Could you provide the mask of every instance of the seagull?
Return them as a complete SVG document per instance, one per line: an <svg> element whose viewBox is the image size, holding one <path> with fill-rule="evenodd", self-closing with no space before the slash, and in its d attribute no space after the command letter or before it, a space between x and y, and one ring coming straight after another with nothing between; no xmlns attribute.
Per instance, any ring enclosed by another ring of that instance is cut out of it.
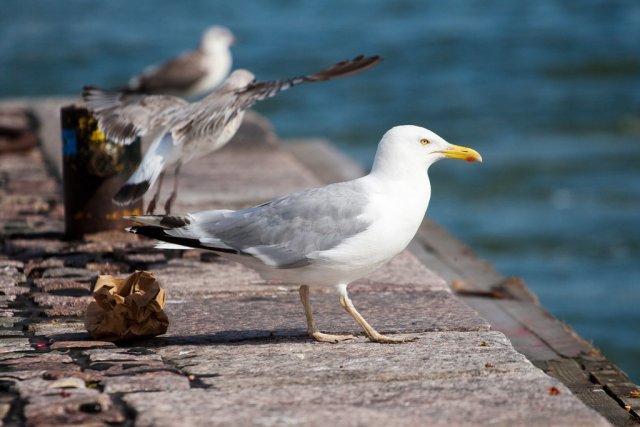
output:
<svg viewBox="0 0 640 427"><path fill-rule="evenodd" d="M200 45L196 50L186 52L164 63L148 67L138 76L131 78L125 91L151 94L166 94L189 98L200 96L211 91L225 79L231 70L232 58L230 47L234 42L235 38L229 29L219 26L209 27L203 34Z"/></svg>
<svg viewBox="0 0 640 427"><path fill-rule="evenodd" d="M449 158L481 162L481 155L473 149L451 144L433 132L421 127L406 125L392 128L381 138L371 172L365 177L289 194L247 209L233 210L210 210L180 216L152 215L126 217L136 223L128 231L160 240L156 247L166 249L185 249L194 248L208 250L258 271L264 278L300 285L299 294L304 308L309 336L318 341L333 342L351 339L353 335L335 335L320 332L316 325L309 297L310 287L336 287L341 305L357 322L371 341L382 343L396 343L408 341L413 338L385 336L376 331L356 309L347 293L348 284L371 273L406 248L416 233L423 219L430 199L431 189L427 173L430 166L440 159Z"/></svg>
<svg viewBox="0 0 640 427"><path fill-rule="evenodd" d="M85 85L83 96L87 106L97 119L99 128L112 141L122 144L130 144L139 136L147 138L151 143L137 169L113 198L114 202L121 205L127 205L141 198L155 182L159 181L157 190L147 209L147 213L153 213L160 191L165 168L175 165L175 176L173 192L165 204L165 213L170 213L171 206L177 195L177 178L182 165L219 149L235 135L242 121L245 111L257 102L274 96L280 92L300 84L329 80L348 76L370 68L382 59L377 56L366 57L361 55L349 60L340 62L314 74L286 79L259 82L251 72L242 69L234 71L218 89L200 101L191 103L176 97L160 95L141 95L102 90Z"/></svg>

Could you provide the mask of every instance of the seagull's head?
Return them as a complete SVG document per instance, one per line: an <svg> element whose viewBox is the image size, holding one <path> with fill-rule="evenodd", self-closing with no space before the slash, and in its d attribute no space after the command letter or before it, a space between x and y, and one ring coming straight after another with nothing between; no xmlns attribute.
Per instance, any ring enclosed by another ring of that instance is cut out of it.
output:
<svg viewBox="0 0 640 427"><path fill-rule="evenodd" d="M411 125L395 126L387 131L380 142L374 163L374 168L395 169L409 168L414 164L421 169L430 165L441 159L448 158L463 160L470 162L482 162L482 157L478 152L470 148L451 144L435 133L425 128Z"/></svg>
<svg viewBox="0 0 640 427"><path fill-rule="evenodd" d="M255 75L249 71L245 69L237 69L232 72L227 78L224 83L224 86L232 90L243 88L255 81Z"/></svg>
<svg viewBox="0 0 640 427"><path fill-rule="evenodd" d="M214 26L207 29L203 34L201 44L202 49L208 51L212 51L221 48L227 48L235 42L235 38L233 34L230 30L225 27L219 26Z"/></svg>

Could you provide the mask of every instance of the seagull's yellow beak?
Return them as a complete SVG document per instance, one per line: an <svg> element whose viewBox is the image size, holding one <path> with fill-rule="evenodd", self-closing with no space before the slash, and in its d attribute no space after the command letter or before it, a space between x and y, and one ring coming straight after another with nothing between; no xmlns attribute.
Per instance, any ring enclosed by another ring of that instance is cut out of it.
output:
<svg viewBox="0 0 640 427"><path fill-rule="evenodd" d="M439 151L439 153L443 153L446 158L450 158L468 161L469 162L482 162L482 158L480 154L476 151L470 148L464 147L462 146L452 145L452 148L444 150Z"/></svg>

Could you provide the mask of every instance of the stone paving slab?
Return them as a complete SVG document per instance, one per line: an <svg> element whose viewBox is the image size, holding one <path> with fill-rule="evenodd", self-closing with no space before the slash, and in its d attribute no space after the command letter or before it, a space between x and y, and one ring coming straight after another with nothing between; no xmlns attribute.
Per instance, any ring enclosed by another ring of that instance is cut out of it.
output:
<svg viewBox="0 0 640 427"><path fill-rule="evenodd" d="M495 332L445 332L421 334L418 341L400 346L381 346L361 340L333 345L324 345L303 340L292 342L259 341L203 347L196 346L164 347L158 350L164 357L202 381L209 389L184 392L138 393L126 395L124 399L138 414L136 426L203 425L381 425L520 425L608 425L604 420L577 400L560 382L545 375L514 350L502 334Z"/></svg>
<svg viewBox="0 0 640 427"><path fill-rule="evenodd" d="M209 343L272 337L295 337L306 336L306 325L303 308L297 292L281 294L219 298L191 298L175 301L167 305L167 312L171 322L168 332L158 340L172 342L205 342ZM490 326L474 312L447 291L413 291L379 292L372 290L351 293L352 300L363 316L382 333L409 333L448 330L487 330ZM360 327L340 306L337 294L312 294L311 298L319 328L325 332L362 334Z"/></svg>
<svg viewBox="0 0 640 427"><path fill-rule="evenodd" d="M604 421L558 383L524 360L501 334L489 331L489 324L461 302L448 290L444 281L406 251L376 273L349 286L354 303L375 327L384 332L414 334L419 340L401 345L378 345L365 340L358 325L342 310L333 289L320 289L311 295L320 328L328 332L355 332L357 339L336 345L315 343L306 336L304 317L296 286L264 282L254 272L209 254L192 251L155 251L153 242L119 231L97 233L77 242L62 241L62 209L59 187L49 174L40 150L0 155L0 224L3 249L0 258L0 327L7 331L0 345L0 419L18 425L281 425L286 424L337 425L490 425L604 425ZM268 124L256 114L249 114L235 141L214 156L208 156L184 170L176 212L251 205L281 194L319 184L318 178L282 146ZM154 271L167 291L170 326L166 336L117 344L94 340L85 332L82 317L97 273L125 275L137 267ZM54 165L60 166L59 121L56 102L46 101L37 108L43 123L43 145Z"/></svg>

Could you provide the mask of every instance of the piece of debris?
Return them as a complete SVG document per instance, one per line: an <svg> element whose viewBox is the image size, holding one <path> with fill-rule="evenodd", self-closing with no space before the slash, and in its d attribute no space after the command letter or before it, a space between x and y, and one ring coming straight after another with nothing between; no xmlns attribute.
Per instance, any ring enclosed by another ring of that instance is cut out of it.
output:
<svg viewBox="0 0 640 427"><path fill-rule="evenodd" d="M557 387L553 386L554 387L550 387L547 391L549 395L558 395L560 394L560 390Z"/></svg>
<svg viewBox="0 0 640 427"><path fill-rule="evenodd" d="M107 275L103 275L98 278L93 296L94 300L87 309L85 320L85 327L93 338L109 341L114 341L157 336L165 333L168 327L169 321L164 311L165 299L165 292L161 287L152 273L145 271L137 271L125 279L117 278Z"/></svg>

